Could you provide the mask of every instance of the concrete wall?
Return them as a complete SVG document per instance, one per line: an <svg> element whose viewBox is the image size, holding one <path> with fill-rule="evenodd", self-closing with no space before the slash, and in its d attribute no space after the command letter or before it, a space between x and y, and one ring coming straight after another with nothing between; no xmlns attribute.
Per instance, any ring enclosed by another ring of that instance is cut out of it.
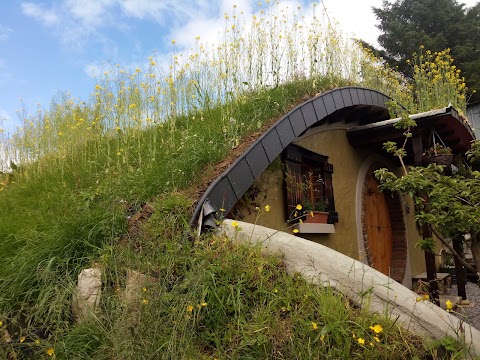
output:
<svg viewBox="0 0 480 360"><path fill-rule="evenodd" d="M304 238L326 246L357 260L368 263L365 254L363 235L361 224L361 191L367 170L375 163L399 172L391 157L387 154L374 154L364 149L355 149L349 144L346 134L346 126L338 124L334 126L325 125L316 129L311 129L307 134L294 141L297 145L317 153L328 156L328 160L334 167L332 178L335 201L335 207L340 220L335 225L335 234L296 234ZM233 215L236 219L287 232L293 231L286 222L286 205L282 165L279 159L271 165L251 188L242 201L235 206ZM414 208L412 201L408 197L400 196L404 215L408 247L407 269L404 284L408 287L411 283L411 276L425 271L425 262L423 252L414 246L422 238L413 218ZM270 205L270 212L264 212L264 205ZM255 205L261 209L260 216L255 209Z"/></svg>

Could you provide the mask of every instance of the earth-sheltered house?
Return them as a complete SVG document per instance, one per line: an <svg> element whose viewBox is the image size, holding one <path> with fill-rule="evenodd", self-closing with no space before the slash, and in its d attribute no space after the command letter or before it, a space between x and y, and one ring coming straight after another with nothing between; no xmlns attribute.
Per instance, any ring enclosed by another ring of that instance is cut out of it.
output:
<svg viewBox="0 0 480 360"><path fill-rule="evenodd" d="M414 206L410 198L394 193L380 192L373 171L385 167L400 173L400 163L382 148L386 141L404 142L403 130L394 127L400 119L390 119L388 108L389 97L377 91L355 87L344 87L325 92L297 106L270 127L209 186L198 203L191 222L203 228L214 226L216 220L227 217L253 223L288 232L294 231L296 235L327 246L373 267L408 287L412 286L412 276L426 271L424 252L414 246L423 237L414 220ZM475 137L468 123L452 106L413 115L417 125L413 130L413 136L407 143L407 156L404 161L408 165L421 164L423 151L431 144L433 134L457 155L465 154ZM313 210L325 210L328 214L327 223L312 223ZM298 210L297 205L302 205L302 210ZM267 204L270 211L264 211ZM442 248L438 243L437 252Z"/></svg>

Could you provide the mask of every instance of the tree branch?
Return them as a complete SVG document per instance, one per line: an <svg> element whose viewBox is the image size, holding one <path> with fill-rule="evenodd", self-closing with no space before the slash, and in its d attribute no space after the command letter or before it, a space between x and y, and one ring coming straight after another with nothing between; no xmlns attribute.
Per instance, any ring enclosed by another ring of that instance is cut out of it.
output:
<svg viewBox="0 0 480 360"><path fill-rule="evenodd" d="M438 231L432 227L432 231L435 235L448 249L459 261L466 268L470 271L480 276L480 273L463 259L444 238L440 235Z"/></svg>

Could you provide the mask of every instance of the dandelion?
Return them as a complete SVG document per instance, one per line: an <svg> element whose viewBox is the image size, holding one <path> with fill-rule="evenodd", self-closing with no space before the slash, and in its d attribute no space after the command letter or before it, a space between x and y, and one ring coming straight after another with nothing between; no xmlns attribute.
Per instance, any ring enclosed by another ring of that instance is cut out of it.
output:
<svg viewBox="0 0 480 360"><path fill-rule="evenodd" d="M147 288L145 287L143 287L142 290L143 292L147 292Z"/></svg>
<svg viewBox="0 0 480 360"><path fill-rule="evenodd" d="M239 225L237 221L234 221L231 223L232 227L237 228Z"/></svg>
<svg viewBox="0 0 480 360"><path fill-rule="evenodd" d="M194 308L192 305L188 305L187 307L187 311L190 312L192 312Z"/></svg>
<svg viewBox="0 0 480 360"><path fill-rule="evenodd" d="M383 331L383 327L379 324L378 324L374 326L370 326L371 331L372 330L377 334L381 333Z"/></svg>
<svg viewBox="0 0 480 360"><path fill-rule="evenodd" d="M207 305L207 303L206 302L202 302L201 305L202 307L206 307Z"/></svg>
<svg viewBox="0 0 480 360"><path fill-rule="evenodd" d="M268 212L270 211L270 205L266 205L265 207L265 211Z"/></svg>
<svg viewBox="0 0 480 360"><path fill-rule="evenodd" d="M374 339L376 342L380 342L380 339L376 336L375 335Z"/></svg>
<svg viewBox="0 0 480 360"><path fill-rule="evenodd" d="M48 348L46 352L48 356L53 356L55 352L53 348Z"/></svg>
<svg viewBox="0 0 480 360"><path fill-rule="evenodd" d="M296 210L302 210L302 205L301 204L297 204L296 206Z"/></svg>
<svg viewBox="0 0 480 360"><path fill-rule="evenodd" d="M325 335L321 335L320 340L323 341L324 341Z"/></svg>
<svg viewBox="0 0 480 360"><path fill-rule="evenodd" d="M359 337L357 340L359 344L364 345L365 344L365 340L363 338Z"/></svg>
<svg viewBox="0 0 480 360"><path fill-rule="evenodd" d="M317 330L318 328L318 327L317 323L313 322L311 322L311 325L313 330Z"/></svg>

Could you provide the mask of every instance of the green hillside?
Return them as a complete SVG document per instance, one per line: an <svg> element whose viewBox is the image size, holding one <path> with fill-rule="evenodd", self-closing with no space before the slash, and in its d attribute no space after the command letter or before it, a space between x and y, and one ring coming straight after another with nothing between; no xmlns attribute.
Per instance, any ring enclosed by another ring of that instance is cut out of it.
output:
<svg viewBox="0 0 480 360"><path fill-rule="evenodd" d="M379 314L373 317L332 291L308 284L300 277L288 277L279 258L260 254L260 249L234 245L226 239L209 234L196 241L187 223L200 190L217 174L219 162L229 157L234 149L297 104L328 89L348 85L359 85L383 91L412 112L444 106L454 97L457 109L465 108L465 88L458 72L451 72L448 54L425 54L413 61L418 65L418 76L411 83L369 54L342 38L339 31L315 22L303 25L273 7L260 18L249 19L246 27L240 15L226 28L222 43L217 48L204 45L199 41L189 54L173 53L168 71L162 70L153 56L144 68L130 71L114 64L98 81L90 99L78 100L66 93L53 99L50 107L23 119L23 127L13 134L1 133L3 157L12 163L3 165L0 181L0 329L9 333L12 341L4 340L0 347L0 359L55 358L63 359L252 358L361 358L410 359L436 353L428 345ZM74 323L70 306L79 272L94 265L102 268L103 289L99 312L81 325ZM122 301L127 272L134 270L155 279L140 290L135 304ZM147 203L155 210L146 221L133 221Z"/></svg>

